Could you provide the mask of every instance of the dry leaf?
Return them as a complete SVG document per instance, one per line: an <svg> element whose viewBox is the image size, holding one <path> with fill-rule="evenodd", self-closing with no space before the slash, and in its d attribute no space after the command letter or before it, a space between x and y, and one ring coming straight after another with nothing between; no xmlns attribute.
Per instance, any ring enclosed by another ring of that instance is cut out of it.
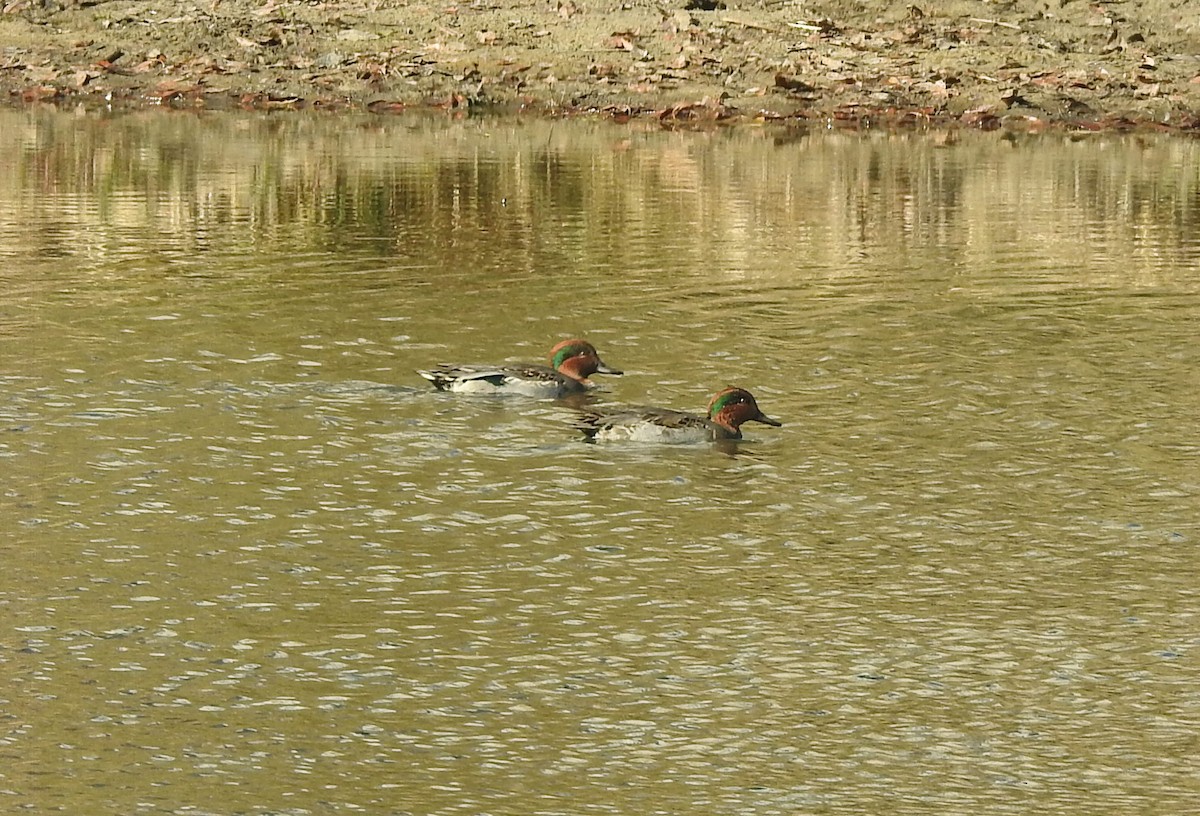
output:
<svg viewBox="0 0 1200 816"><path fill-rule="evenodd" d="M619 76L620 71L617 67L610 63L594 63L588 66L588 75L605 79L611 79Z"/></svg>
<svg viewBox="0 0 1200 816"><path fill-rule="evenodd" d="M789 77L781 73L776 73L774 80L775 86L789 91L798 92L810 92L816 90L815 87L799 79L793 77Z"/></svg>
<svg viewBox="0 0 1200 816"><path fill-rule="evenodd" d="M52 100L60 96L61 92L55 87L41 85L43 86L35 86L24 89L21 93L21 97L24 102L32 102Z"/></svg>
<svg viewBox="0 0 1200 816"><path fill-rule="evenodd" d="M61 73L57 70L49 67L40 66L38 67L29 67L26 72L32 81L39 84L43 84L51 82L57 79Z"/></svg>
<svg viewBox="0 0 1200 816"><path fill-rule="evenodd" d="M658 119L663 122L713 122L728 118L733 115L733 110L718 100L706 98L696 103L679 103L658 112Z"/></svg>
<svg viewBox="0 0 1200 816"><path fill-rule="evenodd" d="M637 33L630 31L619 31L612 34L609 41L611 47L620 50L632 52L636 49L635 40Z"/></svg>
<svg viewBox="0 0 1200 816"><path fill-rule="evenodd" d="M403 102L388 100L376 100L367 104L367 110L373 113L382 114L392 114L401 113L407 108Z"/></svg>

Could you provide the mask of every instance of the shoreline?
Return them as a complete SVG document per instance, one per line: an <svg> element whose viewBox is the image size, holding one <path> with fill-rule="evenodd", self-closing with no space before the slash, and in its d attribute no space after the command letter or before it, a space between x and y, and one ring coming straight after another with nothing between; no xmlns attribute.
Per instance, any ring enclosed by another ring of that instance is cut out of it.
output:
<svg viewBox="0 0 1200 816"><path fill-rule="evenodd" d="M331 3L213 0L192 4L150 0L8 0L0 17L0 95L11 105L53 104L89 107L363 111L382 114L435 109L640 119L681 126L766 121L836 127L943 127L1200 132L1200 20L1182 19L1168 0L1141 3L1019 0L1002 5L981 0L951 0L936 9L844 0L736 4L703 0L578 2L565 0L529 5L518 0L439 5L392 1Z"/></svg>

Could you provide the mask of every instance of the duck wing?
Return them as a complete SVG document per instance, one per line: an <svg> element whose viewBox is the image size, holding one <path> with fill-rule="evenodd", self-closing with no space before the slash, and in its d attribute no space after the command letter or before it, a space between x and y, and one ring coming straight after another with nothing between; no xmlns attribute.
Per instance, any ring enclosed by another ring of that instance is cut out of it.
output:
<svg viewBox="0 0 1200 816"><path fill-rule="evenodd" d="M671 431L692 431L712 435L718 427L704 417L695 414L650 406L630 406L628 407L582 412L572 424L591 438L602 431L618 428L631 428L641 426L655 426Z"/></svg>
<svg viewBox="0 0 1200 816"><path fill-rule="evenodd" d="M530 364L502 365L441 364L430 370L417 370L418 374L431 382L437 389L458 391L490 390L488 386L518 393L527 393L538 396L557 395L584 391L584 385L546 366Z"/></svg>
<svg viewBox="0 0 1200 816"><path fill-rule="evenodd" d="M505 375L501 367L451 364L441 364L429 370L417 370L418 374L429 381L440 390L445 390L455 383L473 380L485 381L497 386L502 385Z"/></svg>

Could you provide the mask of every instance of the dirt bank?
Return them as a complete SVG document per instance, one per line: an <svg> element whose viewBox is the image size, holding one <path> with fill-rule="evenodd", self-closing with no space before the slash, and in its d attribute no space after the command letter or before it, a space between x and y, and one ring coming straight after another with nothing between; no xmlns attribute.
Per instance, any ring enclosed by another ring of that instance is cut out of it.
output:
<svg viewBox="0 0 1200 816"><path fill-rule="evenodd" d="M602 111L612 115L656 115L666 120L790 118L807 120L957 122L984 127L1008 123L1034 127L1053 123L1092 128L1137 125L1200 130L1200 19L1191 0L1108 1L1102 0L956 0L899 4L874 0L751 2L703 0L485 0L464 4L385 0L330 3L265 0L0 0L0 91L11 100L256 108L349 107L387 112L416 107L520 106L553 112Z"/></svg>

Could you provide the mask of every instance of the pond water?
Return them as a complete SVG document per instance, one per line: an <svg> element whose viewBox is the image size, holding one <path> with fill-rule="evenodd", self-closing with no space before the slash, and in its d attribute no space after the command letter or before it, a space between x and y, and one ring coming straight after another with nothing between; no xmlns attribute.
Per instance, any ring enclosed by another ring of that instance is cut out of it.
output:
<svg viewBox="0 0 1200 816"><path fill-rule="evenodd" d="M601 122L162 113L117 115L0 111L0 458L5 476L0 504L0 811L147 814L498 814L1163 813L1190 810L1200 792L1200 568L1196 506L1200 491L1200 142L1148 136L845 133L754 128L681 133ZM598 377L594 400L701 410L722 385L742 384L783 427L749 424L737 447L583 442L568 404L436 393L414 371L441 362L541 361L558 340L586 336L624 377Z"/></svg>

